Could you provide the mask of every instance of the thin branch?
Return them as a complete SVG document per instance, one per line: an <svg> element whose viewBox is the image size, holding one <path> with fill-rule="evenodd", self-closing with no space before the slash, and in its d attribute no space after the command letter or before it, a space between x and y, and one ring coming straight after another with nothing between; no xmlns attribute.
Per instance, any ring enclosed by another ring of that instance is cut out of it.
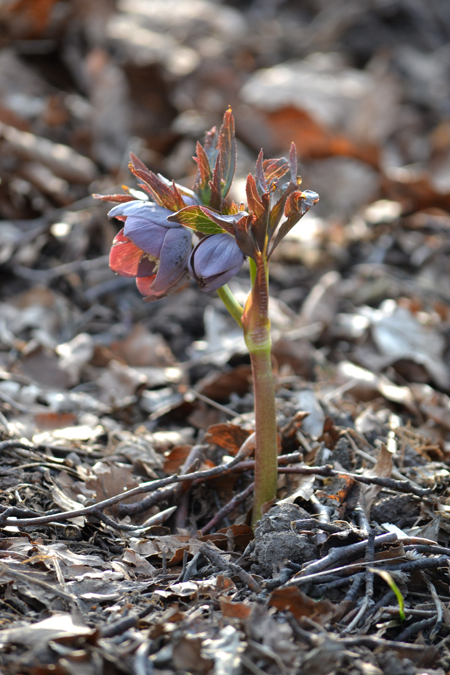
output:
<svg viewBox="0 0 450 675"><path fill-rule="evenodd" d="M207 470L194 472L186 475L175 475L162 479L143 483L137 487L87 507L75 510L33 518L7 518L2 526L25 526L43 524L59 521L95 513L102 509L109 507L135 495L147 493L168 485L188 480L189 481L214 477L224 474L242 461L246 457L247 447L241 455L242 447L237 455L229 462Z"/></svg>
<svg viewBox="0 0 450 675"><path fill-rule="evenodd" d="M201 532L203 536L212 529L234 510L239 504L243 502L252 494L254 487L254 481L244 490L236 495L216 513L214 517L202 528Z"/></svg>
<svg viewBox="0 0 450 675"><path fill-rule="evenodd" d="M233 575L237 575L250 590L256 593L261 593L262 590L258 583L254 580L252 576L237 564L230 562L224 560L222 556L205 543L199 550L202 555L209 560L209 562L223 571L226 571Z"/></svg>

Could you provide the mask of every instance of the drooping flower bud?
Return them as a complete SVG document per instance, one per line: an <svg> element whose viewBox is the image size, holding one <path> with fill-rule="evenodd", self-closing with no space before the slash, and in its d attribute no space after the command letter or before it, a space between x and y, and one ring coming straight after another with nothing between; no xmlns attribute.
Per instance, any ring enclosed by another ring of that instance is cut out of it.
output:
<svg viewBox="0 0 450 675"><path fill-rule="evenodd" d="M234 237L225 232L224 233L209 235L200 240L192 252L189 261L189 269L191 276L195 279L202 290L208 292L216 290L228 282L240 269L245 259L244 255L238 246Z"/></svg>

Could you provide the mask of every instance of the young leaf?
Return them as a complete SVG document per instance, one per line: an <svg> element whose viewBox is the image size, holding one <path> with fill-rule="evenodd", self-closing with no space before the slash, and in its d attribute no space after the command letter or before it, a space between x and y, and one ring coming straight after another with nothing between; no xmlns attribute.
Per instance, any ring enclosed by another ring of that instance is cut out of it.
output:
<svg viewBox="0 0 450 675"><path fill-rule="evenodd" d="M254 259L258 253L259 248L254 236L253 225L256 217L252 214L244 214L244 217L234 223L234 232L237 244L246 257L248 256Z"/></svg>
<svg viewBox="0 0 450 675"><path fill-rule="evenodd" d="M255 214L257 218L262 219L264 216L264 207L260 196L258 193L257 187L255 179L252 174L249 174L247 178L246 187L246 191L249 210Z"/></svg>
<svg viewBox="0 0 450 675"><path fill-rule="evenodd" d="M217 156L212 179L209 183L210 189L211 189L210 206L216 210L220 210L222 202L221 191L221 158L220 153Z"/></svg>
<svg viewBox="0 0 450 675"><path fill-rule="evenodd" d="M291 179L291 183L297 184L297 174L298 168L297 157L297 153L295 143L291 143L289 159Z"/></svg>
<svg viewBox="0 0 450 675"><path fill-rule="evenodd" d="M132 153L130 153L131 160L129 167L132 173L145 182L143 186L146 190L153 198L156 203L172 211L177 211L185 206L182 196L174 183L172 186L166 184L151 171Z"/></svg>
<svg viewBox="0 0 450 675"><path fill-rule="evenodd" d="M280 180L289 170L289 165L288 161L284 158L277 159L272 159L264 160L263 165L265 179L269 190L270 191L274 190L277 186Z"/></svg>
<svg viewBox="0 0 450 675"><path fill-rule="evenodd" d="M135 201L136 198L130 194L117 194L109 195L93 194L92 197L101 201L107 201L114 202L123 203L131 201Z"/></svg>
<svg viewBox="0 0 450 675"><path fill-rule="evenodd" d="M290 194L296 190L294 183L289 183L286 188L282 193L279 199L273 206L270 213L269 222L269 238L271 238L273 234L281 220L284 214L285 207L287 199Z"/></svg>
<svg viewBox="0 0 450 675"><path fill-rule="evenodd" d="M217 157L219 151L218 144L218 137L219 139L217 128L213 127L210 131L205 134L204 149L209 161L210 167L214 167L216 163Z"/></svg>
<svg viewBox="0 0 450 675"><path fill-rule="evenodd" d="M214 219L210 211L205 207L195 205L185 207L174 214L168 217L169 221L178 223L186 227L204 234L216 234L223 233L225 229L229 230L230 226L229 222L225 221L220 217ZM227 227L224 227L218 224L222 222ZM233 232L231 225L231 233Z"/></svg>
<svg viewBox="0 0 450 675"><path fill-rule="evenodd" d="M224 115L223 122L219 132L219 150L220 158L222 199L226 197L231 186L235 173L237 152L235 136L235 130L234 119L230 107Z"/></svg>
<svg viewBox="0 0 450 675"><path fill-rule="evenodd" d="M212 178L212 174L211 169L207 155L203 147L200 143L197 143L197 153L194 159L196 162L198 167L198 171L194 187L194 191L198 196L203 204L209 204L211 194L211 190L209 183Z"/></svg>
<svg viewBox="0 0 450 675"><path fill-rule="evenodd" d="M319 194L308 190L303 192L295 190L290 193L285 201L284 212L286 219L279 227L274 236L271 242L270 250L267 254L269 259L274 250L279 243L299 220L306 214L311 207L319 201Z"/></svg>
<svg viewBox="0 0 450 675"><path fill-rule="evenodd" d="M268 191L266 180L264 175L263 162L264 161L263 156L263 151L261 150L258 156L255 173L258 192L260 195L263 193Z"/></svg>

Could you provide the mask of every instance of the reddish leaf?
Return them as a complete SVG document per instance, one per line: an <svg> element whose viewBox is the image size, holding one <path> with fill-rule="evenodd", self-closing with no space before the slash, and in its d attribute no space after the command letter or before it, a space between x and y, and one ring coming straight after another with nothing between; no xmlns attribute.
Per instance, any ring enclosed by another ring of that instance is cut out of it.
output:
<svg viewBox="0 0 450 675"><path fill-rule="evenodd" d="M215 166L218 153L218 132L216 127L213 127L210 131L205 134L204 149L209 161L210 167Z"/></svg>
<svg viewBox="0 0 450 675"><path fill-rule="evenodd" d="M258 156L255 173L256 175L256 182L259 194L268 191L266 180L264 175L263 162L263 151L261 150Z"/></svg>
<svg viewBox="0 0 450 675"><path fill-rule="evenodd" d="M212 174L211 169L207 155L203 147L199 142L196 146L197 153L194 159L196 161L198 168L198 172L194 186L194 190L202 202L206 204L210 201L211 191L209 183L212 179Z"/></svg>
<svg viewBox="0 0 450 675"><path fill-rule="evenodd" d="M231 455L235 455L238 451L244 442L250 435L251 431L243 428L243 427L229 423L223 423L210 426L205 437L205 442L216 445L226 450Z"/></svg>
<svg viewBox="0 0 450 675"><path fill-rule="evenodd" d="M233 602L224 596L222 596L219 598L221 610L224 617L239 619L243 620L247 619L252 611L254 604L249 604L242 602Z"/></svg>
<svg viewBox="0 0 450 675"><path fill-rule="evenodd" d="M290 151L289 160L291 176L291 182L297 185L297 175L298 169L297 154L296 147L294 142L291 143Z"/></svg>
<svg viewBox="0 0 450 675"><path fill-rule="evenodd" d="M37 428L41 430L49 430L62 429L70 426L74 426L77 420L77 416L73 413L44 412L42 413L36 414L34 419Z"/></svg>
<svg viewBox="0 0 450 675"><path fill-rule="evenodd" d="M213 177L209 184L211 190L210 205L213 208L220 211L222 199L221 190L221 158L219 153L216 160L213 173Z"/></svg>
<svg viewBox="0 0 450 675"><path fill-rule="evenodd" d="M230 107L224 115L223 122L219 132L219 149L221 176L222 199L226 197L230 188L235 174L237 151L236 145L234 119Z"/></svg>
<svg viewBox="0 0 450 675"><path fill-rule="evenodd" d="M241 396L248 392L251 373L251 367L245 364L242 364L231 371L220 373L213 373L207 376L197 383L196 388L201 394L216 401L221 402L227 401L231 393L236 393Z"/></svg>
<svg viewBox="0 0 450 675"><path fill-rule="evenodd" d="M281 178L289 171L290 167L286 158L279 158L277 159L272 159L264 160L263 165L265 179L269 190L270 191L274 190L277 186Z"/></svg>
<svg viewBox="0 0 450 675"><path fill-rule="evenodd" d="M178 470L183 464L187 457L190 451L192 446L188 445L175 446L166 457L163 467L165 473L169 475L175 474Z"/></svg>
<svg viewBox="0 0 450 675"><path fill-rule="evenodd" d="M277 589L272 592L270 597L269 604L281 611L290 611L296 619L307 617L322 625L327 624L335 614L337 607L327 599L319 601L314 601L303 593L295 586Z"/></svg>
<svg viewBox="0 0 450 675"><path fill-rule="evenodd" d="M257 218L264 218L264 209L263 204L257 190L256 182L252 174L249 174L247 178L246 187L246 191L249 210L254 213Z"/></svg>
<svg viewBox="0 0 450 675"><path fill-rule="evenodd" d="M105 201L122 203L131 201L135 201L135 197L129 194L117 194L109 195L93 194L92 197L101 201Z"/></svg>
<svg viewBox="0 0 450 675"><path fill-rule="evenodd" d="M147 190L158 204L172 211L177 211L185 206L185 204L181 194L174 183L171 187L164 182L155 174L151 171L132 153L130 153L131 160L129 166L132 173L145 182L144 189L147 185Z"/></svg>
<svg viewBox="0 0 450 675"><path fill-rule="evenodd" d="M254 258L258 250L258 246L253 233L253 224L257 218L251 213L234 224L234 232L237 243L244 255Z"/></svg>
<svg viewBox="0 0 450 675"><path fill-rule="evenodd" d="M200 542L211 542L216 546L222 550L229 550L230 540L232 540L234 544L234 549L244 550L254 536L252 528L247 525L243 524L241 525L233 525L222 529L215 533L203 535L198 538Z"/></svg>
<svg viewBox="0 0 450 675"><path fill-rule="evenodd" d="M271 247L268 256L269 259L278 244L286 235L308 211L311 207L311 203L308 204L303 192L296 190L292 183L287 187L287 194L291 186L295 190L288 195L285 201L284 212L286 219L276 232L276 234L271 243ZM315 204L318 200L318 198L314 202Z"/></svg>

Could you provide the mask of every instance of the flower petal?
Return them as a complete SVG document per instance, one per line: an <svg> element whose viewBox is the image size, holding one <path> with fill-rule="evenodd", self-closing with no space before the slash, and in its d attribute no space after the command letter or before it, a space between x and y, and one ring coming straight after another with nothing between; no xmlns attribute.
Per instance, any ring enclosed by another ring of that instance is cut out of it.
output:
<svg viewBox="0 0 450 675"><path fill-rule="evenodd" d="M221 233L203 238L197 245L190 256L189 267L191 274L196 280L202 290L209 292L218 289L230 280L240 269L245 259L244 255L238 246L234 237L226 233Z"/></svg>
<svg viewBox="0 0 450 675"><path fill-rule="evenodd" d="M160 257L161 249L168 229L145 219L133 216L129 216L126 221L124 229L125 236L129 238L133 243L148 254L155 257Z"/></svg>
<svg viewBox="0 0 450 675"><path fill-rule="evenodd" d="M145 296L144 298L145 302L152 302L165 297L173 293L184 285L189 277L186 272L185 272L176 283L168 287L158 291L154 290L154 276L150 277L136 279L138 290Z"/></svg>
<svg viewBox="0 0 450 675"><path fill-rule="evenodd" d="M152 289L158 293L178 283L179 280L187 275L187 267L188 261L191 251L191 235L189 231L184 228L167 231L161 251L159 269Z"/></svg>
<svg viewBox="0 0 450 675"><path fill-rule="evenodd" d="M123 229L115 237L110 253L109 264L113 271L123 276L132 277L137 275L139 263L143 253L136 245L123 235Z"/></svg>
<svg viewBox="0 0 450 675"><path fill-rule="evenodd" d="M123 216L127 217L134 216L144 219L154 224L166 227L179 227L179 225L175 223L169 223L166 218L173 212L150 201L135 200L123 204L119 204L111 209L108 214L109 217L116 217Z"/></svg>
<svg viewBox="0 0 450 675"><path fill-rule="evenodd" d="M142 277L136 279L136 284L139 291L142 295L147 295L152 294L151 287L155 279L156 274L152 276Z"/></svg>

